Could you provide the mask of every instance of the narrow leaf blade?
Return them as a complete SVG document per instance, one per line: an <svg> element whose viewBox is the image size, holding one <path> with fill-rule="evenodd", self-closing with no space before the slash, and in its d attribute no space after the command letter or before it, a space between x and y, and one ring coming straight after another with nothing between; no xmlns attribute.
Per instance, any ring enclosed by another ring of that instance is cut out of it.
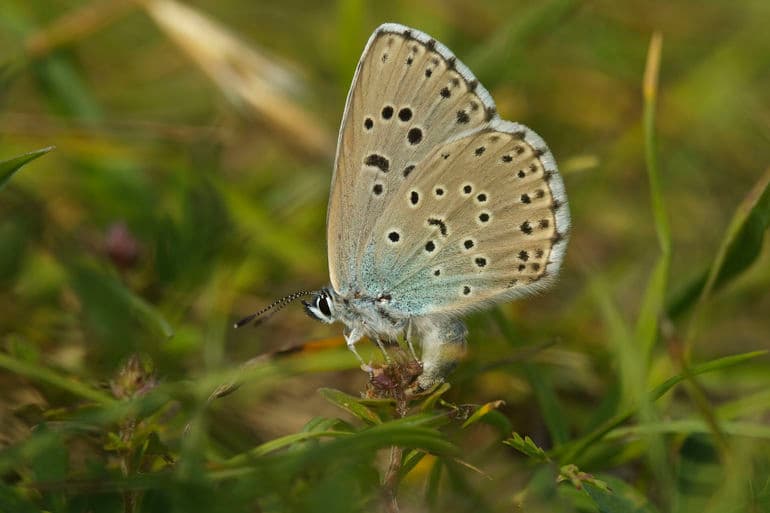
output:
<svg viewBox="0 0 770 513"><path fill-rule="evenodd" d="M0 161L0 190L5 186L12 176L28 163L51 151L56 147L50 146L38 150L32 151L8 160Z"/></svg>
<svg viewBox="0 0 770 513"><path fill-rule="evenodd" d="M362 404L358 398L337 390L329 388L322 388L318 391L326 400L339 407L347 411L353 415L370 424L381 424L382 422L379 416L373 411Z"/></svg>

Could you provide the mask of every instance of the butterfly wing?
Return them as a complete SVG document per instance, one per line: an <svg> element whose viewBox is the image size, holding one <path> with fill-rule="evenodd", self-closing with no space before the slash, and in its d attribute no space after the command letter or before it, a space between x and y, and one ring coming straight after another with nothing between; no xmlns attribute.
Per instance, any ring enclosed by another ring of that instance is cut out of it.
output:
<svg viewBox="0 0 770 513"><path fill-rule="evenodd" d="M394 191L391 203L371 231L363 261L364 283L391 297L390 312L410 316L440 313L457 314L496 302L513 299L544 288L557 275L566 248L569 216L563 184L547 146L537 134L522 125L495 118L483 128L435 148L417 166L415 172Z"/></svg>
<svg viewBox="0 0 770 513"><path fill-rule="evenodd" d="M365 256L376 221L399 203L392 196L422 172L422 163L431 151L448 141L488 126L495 116L494 104L488 93L446 47L422 32L398 24L384 24L373 33L359 62L348 97L340 132L327 216L327 233L330 279L335 290L343 294L358 291L364 294L375 294L379 286L372 287L373 261Z"/></svg>

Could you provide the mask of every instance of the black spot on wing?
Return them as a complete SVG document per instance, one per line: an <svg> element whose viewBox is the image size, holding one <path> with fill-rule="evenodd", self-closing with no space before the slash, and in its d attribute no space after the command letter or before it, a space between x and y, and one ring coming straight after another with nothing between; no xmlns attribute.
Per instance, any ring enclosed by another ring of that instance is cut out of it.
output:
<svg viewBox="0 0 770 513"><path fill-rule="evenodd" d="M433 226L438 226L441 234L442 236L446 236L447 234L447 228L446 224L443 220L435 218L429 218L427 221L428 225Z"/></svg>
<svg viewBox="0 0 770 513"><path fill-rule="evenodd" d="M385 157L381 155L377 154L370 154L364 159L364 164L368 166L376 167L383 172L389 172L389 160Z"/></svg>
<svg viewBox="0 0 770 513"><path fill-rule="evenodd" d="M409 130L407 134L407 139L411 145L415 145L421 142L423 135L421 128L414 127Z"/></svg>

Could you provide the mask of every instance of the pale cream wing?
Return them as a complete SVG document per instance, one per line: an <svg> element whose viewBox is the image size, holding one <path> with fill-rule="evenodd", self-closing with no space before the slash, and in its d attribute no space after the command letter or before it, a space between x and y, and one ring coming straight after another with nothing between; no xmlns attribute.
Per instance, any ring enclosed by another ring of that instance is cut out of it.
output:
<svg viewBox="0 0 770 513"><path fill-rule="evenodd" d="M428 154L449 141L488 126L495 118L494 104L487 92L447 48L424 33L398 24L386 24L379 27L372 35L359 62L348 97L340 131L327 217L327 232L329 267L332 286L340 293L358 291L365 294L374 292L365 288L361 280L372 271L363 269L366 247L376 223L390 206L393 194L422 173L421 163Z"/></svg>

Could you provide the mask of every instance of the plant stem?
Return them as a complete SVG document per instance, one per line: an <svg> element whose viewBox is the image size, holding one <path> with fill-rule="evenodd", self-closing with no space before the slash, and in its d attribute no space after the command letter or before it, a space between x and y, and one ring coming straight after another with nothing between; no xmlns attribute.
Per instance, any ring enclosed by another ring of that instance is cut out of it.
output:
<svg viewBox="0 0 770 513"><path fill-rule="evenodd" d="M390 452L390 462L383 481L383 492L385 503L385 508L388 513L399 513L400 509L397 500L397 491L399 482L399 473L401 465L403 450L400 446L392 446Z"/></svg>

